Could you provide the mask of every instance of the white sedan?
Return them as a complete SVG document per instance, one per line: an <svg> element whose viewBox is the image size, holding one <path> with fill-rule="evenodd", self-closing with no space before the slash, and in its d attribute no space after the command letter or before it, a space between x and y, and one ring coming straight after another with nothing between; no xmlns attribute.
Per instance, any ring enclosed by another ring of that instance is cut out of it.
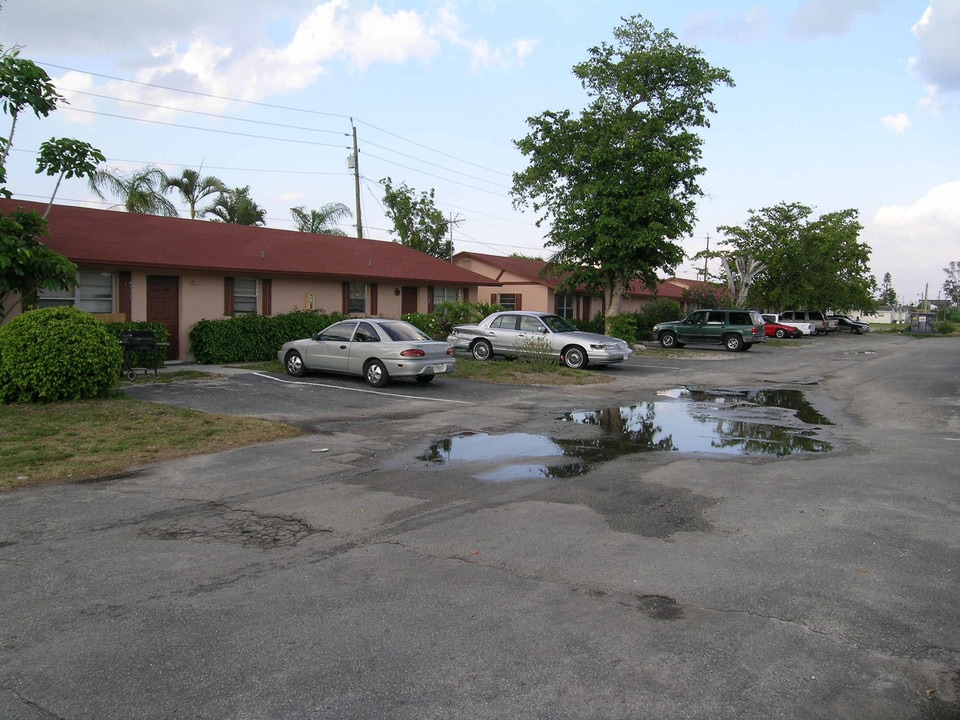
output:
<svg viewBox="0 0 960 720"><path fill-rule="evenodd" d="M581 331L563 317L552 313L525 311L505 311L491 314L475 325L455 325L447 339L457 349L469 351L476 360L485 360L494 355L512 356L544 353L556 357L569 368L582 368L589 364L602 365L622 362L632 356L633 350L626 341L609 336Z"/></svg>
<svg viewBox="0 0 960 720"><path fill-rule="evenodd" d="M435 341L412 324L400 320L357 318L338 322L315 334L310 338L288 341L278 350L278 359L290 375L300 377L312 370L361 376L373 387L382 387L392 378L412 378L421 383L431 382L437 375L453 373L455 369L454 351L449 343Z"/></svg>

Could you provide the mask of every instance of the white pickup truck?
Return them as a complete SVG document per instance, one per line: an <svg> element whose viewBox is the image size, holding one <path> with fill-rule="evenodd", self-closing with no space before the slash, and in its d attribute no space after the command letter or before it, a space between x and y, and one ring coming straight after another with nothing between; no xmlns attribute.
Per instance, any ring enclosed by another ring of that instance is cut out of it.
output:
<svg viewBox="0 0 960 720"><path fill-rule="evenodd" d="M772 314L763 314L762 317L766 322L775 323L798 328L805 335L816 335L817 329L813 323L784 319L780 315Z"/></svg>

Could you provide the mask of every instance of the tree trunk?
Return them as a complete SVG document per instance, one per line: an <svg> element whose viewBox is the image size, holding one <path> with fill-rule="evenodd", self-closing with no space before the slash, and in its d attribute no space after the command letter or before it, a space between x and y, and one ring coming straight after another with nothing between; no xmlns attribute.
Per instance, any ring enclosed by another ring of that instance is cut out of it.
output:
<svg viewBox="0 0 960 720"><path fill-rule="evenodd" d="M621 274L617 274L609 281L605 290L606 310L604 317L605 321L605 333L610 335L611 329L611 319L621 314L622 302L629 284L625 276Z"/></svg>

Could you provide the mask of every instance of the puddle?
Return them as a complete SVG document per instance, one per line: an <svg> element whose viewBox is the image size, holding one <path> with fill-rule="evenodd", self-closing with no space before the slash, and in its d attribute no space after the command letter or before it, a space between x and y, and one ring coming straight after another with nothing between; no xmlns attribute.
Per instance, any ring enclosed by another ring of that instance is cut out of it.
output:
<svg viewBox="0 0 960 720"><path fill-rule="evenodd" d="M762 455L781 457L798 453L820 453L832 450L833 446L817 437L817 427L834 424L810 404L799 390L759 389L755 390L680 388L657 393L663 400L597 410L563 413L557 417L559 421L599 427L600 432L589 437L575 439L518 433L497 436L479 433L457 435L435 442L419 459L440 464L486 461L511 462L476 477L481 480L496 482L529 478L565 479L585 474L591 465L627 455L647 452L666 451L755 456ZM525 458L548 458L573 458L572 462L536 463L524 464L512 462Z"/></svg>

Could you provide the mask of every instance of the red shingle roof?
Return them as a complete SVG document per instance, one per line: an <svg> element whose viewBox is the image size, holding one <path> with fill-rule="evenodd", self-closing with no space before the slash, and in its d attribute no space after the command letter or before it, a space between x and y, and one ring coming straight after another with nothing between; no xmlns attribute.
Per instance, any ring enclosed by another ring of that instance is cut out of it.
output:
<svg viewBox="0 0 960 720"><path fill-rule="evenodd" d="M60 205L54 205L48 217L50 235L43 239L44 244L78 264L120 268L168 269L246 274L321 276L339 279L433 283L452 285L491 285L489 278L396 243L300 232ZM14 200L0 200L0 212L9 213L19 208L44 212L46 204Z"/></svg>

